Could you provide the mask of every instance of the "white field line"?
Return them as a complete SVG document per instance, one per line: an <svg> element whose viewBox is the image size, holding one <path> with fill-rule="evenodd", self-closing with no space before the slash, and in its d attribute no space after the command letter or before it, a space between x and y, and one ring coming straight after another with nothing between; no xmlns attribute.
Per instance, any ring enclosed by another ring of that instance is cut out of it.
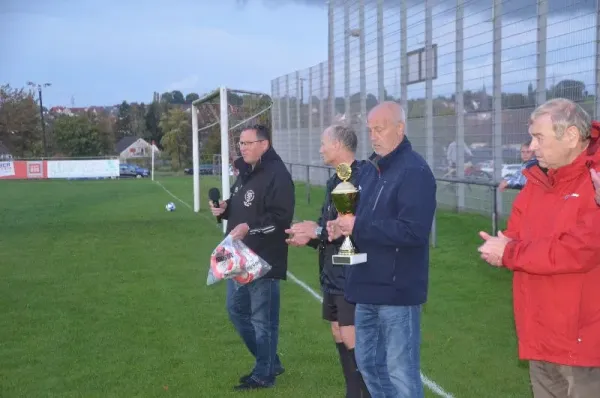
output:
<svg viewBox="0 0 600 398"><path fill-rule="evenodd" d="M421 372L421 378L424 384L433 392L437 395L443 398L454 398L454 396L447 392L440 386ZM290 279L297 284L317 300L322 303L323 299L319 294L304 282L288 271L287 274ZM153 181L157 184L168 194L175 199L180 202L188 208L193 211L193 208L187 203L179 198L167 189L158 181ZM200 215L210 221L215 221L208 217L202 213ZM220 225L215 224L216 228L220 228Z"/></svg>

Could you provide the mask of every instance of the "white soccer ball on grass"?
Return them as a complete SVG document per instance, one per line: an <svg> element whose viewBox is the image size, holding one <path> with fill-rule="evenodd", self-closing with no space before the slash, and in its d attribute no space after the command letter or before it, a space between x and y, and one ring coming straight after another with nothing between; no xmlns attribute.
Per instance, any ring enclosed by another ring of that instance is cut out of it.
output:
<svg viewBox="0 0 600 398"><path fill-rule="evenodd" d="M174 203L173 202L169 202L165 207L167 211L171 212L175 211L176 207Z"/></svg>

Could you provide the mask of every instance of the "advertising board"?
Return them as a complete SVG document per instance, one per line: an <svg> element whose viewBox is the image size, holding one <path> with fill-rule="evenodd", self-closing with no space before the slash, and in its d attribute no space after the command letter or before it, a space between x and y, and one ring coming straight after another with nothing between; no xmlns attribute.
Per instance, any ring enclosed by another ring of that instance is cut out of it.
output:
<svg viewBox="0 0 600 398"><path fill-rule="evenodd" d="M47 177L51 179L58 179L103 178L119 177L119 159L96 159L94 160L75 160L53 161L48 161L47 170Z"/></svg>

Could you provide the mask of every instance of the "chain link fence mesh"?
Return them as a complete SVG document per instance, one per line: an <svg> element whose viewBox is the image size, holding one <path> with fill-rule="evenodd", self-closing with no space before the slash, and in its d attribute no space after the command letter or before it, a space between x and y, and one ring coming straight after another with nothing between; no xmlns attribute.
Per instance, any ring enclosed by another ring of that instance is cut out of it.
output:
<svg viewBox="0 0 600 398"><path fill-rule="evenodd" d="M415 149L425 157L438 178L438 201L441 207L485 213L492 212L492 195L497 195L499 212L507 215L516 192L497 192L484 184L498 183L521 163L520 145L528 140L527 120L534 107L556 96L576 100L594 117L598 116L599 45L598 2L589 0L406 0L330 0L329 5L329 60L272 80L272 121L274 146L286 162L303 166L292 166L294 179L322 185L330 174L327 169L307 166L322 166L319 151L321 133L330 124L341 121L353 125L359 137L357 158L367 158L371 152L366 125L367 113L378 103L385 100L399 101L407 114L407 134ZM447 176L459 179L461 183L442 182Z"/></svg>

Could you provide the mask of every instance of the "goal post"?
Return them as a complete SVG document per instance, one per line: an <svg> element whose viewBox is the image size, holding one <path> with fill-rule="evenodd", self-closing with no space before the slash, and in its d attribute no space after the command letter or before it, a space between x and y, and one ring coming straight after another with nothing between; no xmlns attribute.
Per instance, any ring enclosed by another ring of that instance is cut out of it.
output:
<svg viewBox="0 0 600 398"><path fill-rule="evenodd" d="M208 195L204 193L205 199L201 195L200 175L220 174L220 182L221 200L229 199L231 179L232 162L239 156L236 139L243 128L261 123L271 126L269 111L272 107L272 100L268 94L244 90L233 89L223 86L192 102L192 136L193 194L194 212L199 212L203 199L207 203ZM220 146L207 148L207 143L218 133L220 140ZM206 159L210 157L212 164L212 170L202 169L201 159ZM226 230L227 221L223 220L223 232ZM212 159L218 159L217 165ZM210 150L214 153L206 153Z"/></svg>
<svg viewBox="0 0 600 398"><path fill-rule="evenodd" d="M227 200L229 198L230 188L229 167L230 163L229 144L229 125L228 102L227 87L220 87L220 131L221 153L221 182L222 186L221 193L223 200ZM223 232L225 233L227 226L227 221L223 219Z"/></svg>

